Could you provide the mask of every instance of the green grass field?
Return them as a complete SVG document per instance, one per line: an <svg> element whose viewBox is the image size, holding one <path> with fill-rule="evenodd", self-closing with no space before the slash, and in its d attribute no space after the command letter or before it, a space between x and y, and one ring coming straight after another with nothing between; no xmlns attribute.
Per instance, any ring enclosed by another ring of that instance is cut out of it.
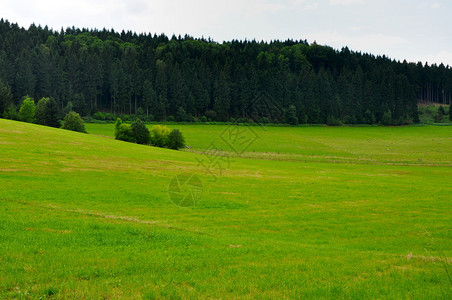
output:
<svg viewBox="0 0 452 300"><path fill-rule="evenodd" d="M189 150L174 151L113 140L113 124L87 124L88 135L57 129L0 119L0 298L145 298L264 298L387 298L391 299L448 298L452 296L452 165L452 127L299 127L239 128L209 125L176 125L185 135ZM180 173L196 174L202 182L204 193L195 207L181 207L173 204L168 193L170 181Z"/></svg>

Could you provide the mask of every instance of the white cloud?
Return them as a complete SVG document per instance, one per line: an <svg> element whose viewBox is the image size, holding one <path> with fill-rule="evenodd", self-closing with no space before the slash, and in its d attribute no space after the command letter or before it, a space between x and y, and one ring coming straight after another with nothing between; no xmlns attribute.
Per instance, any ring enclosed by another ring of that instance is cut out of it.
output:
<svg viewBox="0 0 452 300"><path fill-rule="evenodd" d="M361 4L365 2L362 0L331 0L328 2L332 5L346 5L357 4Z"/></svg>
<svg viewBox="0 0 452 300"><path fill-rule="evenodd" d="M434 3L433 3L431 7L435 9L438 8L442 7L441 6L441 3L437 2L436 2Z"/></svg>

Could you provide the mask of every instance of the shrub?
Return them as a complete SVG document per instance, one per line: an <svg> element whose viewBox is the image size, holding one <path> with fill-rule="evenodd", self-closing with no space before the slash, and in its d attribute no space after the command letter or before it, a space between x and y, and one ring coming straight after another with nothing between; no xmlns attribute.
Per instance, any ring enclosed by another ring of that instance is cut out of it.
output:
<svg viewBox="0 0 452 300"><path fill-rule="evenodd" d="M212 110L207 110L205 116L206 116L208 120L212 121L216 121L217 117L217 115L216 111Z"/></svg>
<svg viewBox="0 0 452 300"><path fill-rule="evenodd" d="M111 113L104 113L105 119L106 120L111 121L115 119L113 114Z"/></svg>
<svg viewBox="0 0 452 300"><path fill-rule="evenodd" d="M150 140L150 133L144 122L139 119L137 119L131 126L131 127L136 143L141 144L148 144Z"/></svg>
<svg viewBox="0 0 452 300"><path fill-rule="evenodd" d="M262 117L261 119L260 117L259 123L266 124L268 124L270 122L268 118L266 117Z"/></svg>
<svg viewBox="0 0 452 300"><path fill-rule="evenodd" d="M344 118L344 124L356 124L357 122L355 116L351 116L351 117L347 115Z"/></svg>
<svg viewBox="0 0 452 300"><path fill-rule="evenodd" d="M181 148L185 147L185 140L181 132L177 129L173 129L170 133L168 137L168 148L172 149L177 150Z"/></svg>
<svg viewBox="0 0 452 300"><path fill-rule="evenodd" d="M93 114L93 118L97 120L104 120L106 119L105 115L101 112L95 112L97 113Z"/></svg>
<svg viewBox="0 0 452 300"><path fill-rule="evenodd" d="M175 120L176 120L174 116L171 115L167 117L166 121L171 122L175 122Z"/></svg>
<svg viewBox="0 0 452 300"><path fill-rule="evenodd" d="M119 126L123 123L121 119L122 118L117 118L115 122L115 133L119 128Z"/></svg>
<svg viewBox="0 0 452 300"><path fill-rule="evenodd" d="M145 113L143 109L144 108L139 107L136 111L136 113L135 113L138 118L142 120L145 118Z"/></svg>
<svg viewBox="0 0 452 300"><path fill-rule="evenodd" d="M186 121L190 122L194 122L195 120L194 116L190 114L187 114Z"/></svg>
<svg viewBox="0 0 452 300"><path fill-rule="evenodd" d="M160 125L154 125L150 130L150 144L157 147L167 147L168 143L168 139L171 132L171 131L168 127Z"/></svg>
<svg viewBox="0 0 452 300"><path fill-rule="evenodd" d="M10 104L7 109L3 114L3 118L13 120L19 120L19 116L16 107L15 108L14 104Z"/></svg>
<svg viewBox="0 0 452 300"><path fill-rule="evenodd" d="M19 113L19 119L22 121L26 122L33 123L35 119L35 108L36 110L35 104L32 98L26 97L28 98L25 98L20 108Z"/></svg>
<svg viewBox="0 0 452 300"><path fill-rule="evenodd" d="M118 140L120 140L128 142L136 142L136 141L131 125L123 123L119 125L115 133L115 138Z"/></svg>
<svg viewBox="0 0 452 300"><path fill-rule="evenodd" d="M86 133L86 131L83 120L82 119L79 114L73 111L70 111L65 117L62 125L61 128L68 130L76 131L79 132Z"/></svg>
<svg viewBox="0 0 452 300"><path fill-rule="evenodd" d="M206 116L202 116L200 119L201 122L207 122L208 121Z"/></svg>
<svg viewBox="0 0 452 300"><path fill-rule="evenodd" d="M341 125L341 124L340 120L336 118L333 116L328 116L327 119L327 125L332 126L337 126Z"/></svg>
<svg viewBox="0 0 452 300"><path fill-rule="evenodd" d="M251 121L247 118L239 118L235 121L238 123L248 123Z"/></svg>

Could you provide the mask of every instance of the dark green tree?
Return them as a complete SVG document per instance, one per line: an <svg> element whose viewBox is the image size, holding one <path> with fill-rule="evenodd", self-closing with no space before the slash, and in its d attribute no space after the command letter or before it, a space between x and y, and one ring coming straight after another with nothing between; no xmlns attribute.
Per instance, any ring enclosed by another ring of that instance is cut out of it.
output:
<svg viewBox="0 0 452 300"><path fill-rule="evenodd" d="M393 123L392 115L391 111L386 111L388 112L385 112L382 118L381 124L382 123L384 125L392 125Z"/></svg>
<svg viewBox="0 0 452 300"><path fill-rule="evenodd" d="M37 124L46 125L46 105L49 98L41 98L38 102L36 106L35 115L36 122Z"/></svg>
<svg viewBox="0 0 452 300"><path fill-rule="evenodd" d="M12 100L13 98L11 93L11 89L0 79L0 113L2 113L7 110L8 106L12 104Z"/></svg>
<svg viewBox="0 0 452 300"><path fill-rule="evenodd" d="M178 111L177 109L176 117L176 121L182 122L183 121L187 121L187 117L186 112L182 107L179 107Z"/></svg>
<svg viewBox="0 0 452 300"><path fill-rule="evenodd" d="M168 148L176 150L180 149L184 147L185 147L185 140L182 133L177 129L173 129L169 135L168 138Z"/></svg>
<svg viewBox="0 0 452 300"><path fill-rule="evenodd" d="M136 143L141 144L149 144L150 138L150 133L144 122L137 118L131 126L132 131L135 138Z"/></svg>
<svg viewBox="0 0 452 300"><path fill-rule="evenodd" d="M290 105L288 109L287 108L286 117L286 122L291 125L297 125L298 123L298 119L297 115L296 108L294 105Z"/></svg>
<svg viewBox="0 0 452 300"><path fill-rule="evenodd" d="M452 104L450 104L449 107L449 120L452 121Z"/></svg>
<svg viewBox="0 0 452 300"><path fill-rule="evenodd" d="M45 114L45 125L53 127L60 127L59 118L59 114L58 107L56 101L51 98L47 101L46 105Z"/></svg>
<svg viewBox="0 0 452 300"><path fill-rule="evenodd" d="M149 117L150 112L150 108L155 106L157 102L157 96L156 92L153 87L152 83L150 80L146 79L144 82L143 87L143 105L146 111L146 117Z"/></svg>
<svg viewBox="0 0 452 300"><path fill-rule="evenodd" d="M41 98L36 106L35 117L37 125L38 124L54 127L59 127L60 125L58 121L58 108L56 103L53 99L47 98Z"/></svg>

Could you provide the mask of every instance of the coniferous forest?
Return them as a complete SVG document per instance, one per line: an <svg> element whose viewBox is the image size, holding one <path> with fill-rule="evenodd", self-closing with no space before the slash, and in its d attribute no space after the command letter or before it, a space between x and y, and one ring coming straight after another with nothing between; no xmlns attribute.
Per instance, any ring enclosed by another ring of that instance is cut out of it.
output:
<svg viewBox="0 0 452 300"><path fill-rule="evenodd" d="M206 119L217 121L249 119L254 100L264 94L275 103L281 113L261 116L270 122L346 124L365 123L404 124L419 122L417 104L423 102L449 104L452 98L452 69L448 66L394 61L387 57L350 51L347 47L339 50L301 40L263 42L235 40L221 44L204 38L143 34L121 31L68 28L57 31L33 25L26 29L2 19L0 23L0 113L12 106L18 107L25 95L37 100L47 96L55 101L60 113L71 109L85 116L100 112L119 114L141 114L151 120L162 121L172 119L183 121Z"/></svg>

